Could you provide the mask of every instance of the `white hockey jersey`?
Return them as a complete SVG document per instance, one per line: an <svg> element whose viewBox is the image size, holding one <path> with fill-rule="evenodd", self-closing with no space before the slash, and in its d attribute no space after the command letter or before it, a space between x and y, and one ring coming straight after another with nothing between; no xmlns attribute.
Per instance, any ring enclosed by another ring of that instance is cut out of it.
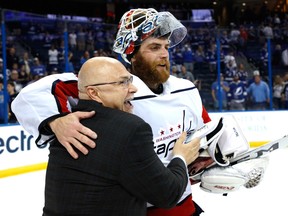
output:
<svg viewBox="0 0 288 216"><path fill-rule="evenodd" d="M151 125L153 133L154 150L165 166L167 166L171 160L172 156L171 152L177 139L184 130L188 133L192 133L204 124L202 117L202 102L197 88L190 81L183 79L179 79L171 75L167 82L163 84L163 93L159 95L155 94L137 77L134 79L133 83L138 89L137 93L134 96L134 100L132 101L134 114L138 115ZM191 185L188 184L185 192L179 201L181 201L189 195L191 194Z"/></svg>

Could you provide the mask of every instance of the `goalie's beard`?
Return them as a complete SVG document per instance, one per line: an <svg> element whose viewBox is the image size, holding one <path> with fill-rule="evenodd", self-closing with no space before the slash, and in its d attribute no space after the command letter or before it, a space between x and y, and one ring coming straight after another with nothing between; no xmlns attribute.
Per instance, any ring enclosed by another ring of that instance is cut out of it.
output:
<svg viewBox="0 0 288 216"><path fill-rule="evenodd" d="M197 159L190 164L188 166L188 170L189 176L193 176L202 172L207 168L214 163L214 160L210 157L205 157L199 156ZM200 178L197 182L197 180L190 179L191 184L195 184L199 182L200 182Z"/></svg>
<svg viewBox="0 0 288 216"><path fill-rule="evenodd" d="M147 61L145 57L138 51L134 56L134 60L131 66L132 66L132 74L136 75L137 76L151 89L156 89L160 86L158 85L165 83L168 79L170 75L170 64L169 60L163 59L161 61L155 61L151 62ZM159 69L159 65L164 65L166 66L162 68L162 70Z"/></svg>

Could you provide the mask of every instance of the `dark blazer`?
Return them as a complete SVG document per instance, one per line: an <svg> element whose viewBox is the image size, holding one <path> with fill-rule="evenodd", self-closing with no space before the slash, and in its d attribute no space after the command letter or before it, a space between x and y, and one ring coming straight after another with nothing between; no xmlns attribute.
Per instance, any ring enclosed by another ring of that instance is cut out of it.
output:
<svg viewBox="0 0 288 216"><path fill-rule="evenodd" d="M186 167L182 159L175 157L166 169L154 151L151 127L138 116L102 106L102 105L94 101L84 100L80 100L78 106L72 111L85 111L96 110L95 116L81 121L85 126L90 128L97 133L98 137L95 141L96 145L96 149L89 149L89 153L86 156L79 152L80 157L76 160L71 157L66 150L57 140L51 143L50 148L49 160L46 175L45 198L45 206L43 210L45 216L54 216L75 215L82 216L86 215L101 216L139 216L146 215L146 202L148 202L162 208L170 208L176 205L179 199L183 193L188 182Z"/></svg>

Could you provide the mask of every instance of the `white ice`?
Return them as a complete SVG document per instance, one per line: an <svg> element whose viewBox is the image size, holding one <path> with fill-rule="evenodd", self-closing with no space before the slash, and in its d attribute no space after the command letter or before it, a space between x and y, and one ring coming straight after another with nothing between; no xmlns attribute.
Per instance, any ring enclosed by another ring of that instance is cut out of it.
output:
<svg viewBox="0 0 288 216"><path fill-rule="evenodd" d="M202 191L198 185L192 186L194 199L206 212L200 216L284 216L288 216L287 196L288 198L288 148L281 150L276 150L270 154L270 161L263 180L256 188L248 189L241 187L238 191L230 193L228 196L223 196L219 194L213 194ZM3 216L41 216L44 202L45 171L39 171L5 178L0 178L0 215Z"/></svg>

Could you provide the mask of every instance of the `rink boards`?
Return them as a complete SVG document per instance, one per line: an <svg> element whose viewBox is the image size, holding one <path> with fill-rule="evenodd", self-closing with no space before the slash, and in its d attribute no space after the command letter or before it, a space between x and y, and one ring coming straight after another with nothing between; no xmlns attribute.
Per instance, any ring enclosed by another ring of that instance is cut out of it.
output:
<svg viewBox="0 0 288 216"><path fill-rule="evenodd" d="M48 156L48 145L42 148L38 148L35 143L35 139L19 125L8 125L6 126L0 126L0 178L38 170L41 170L46 168ZM269 111L255 112L253 111L249 112L244 112L209 113L212 119L216 119L226 114L233 114L241 127L245 136L249 142L251 147L255 147L272 140L282 137L288 133L288 128L287 124L288 120L288 111Z"/></svg>

